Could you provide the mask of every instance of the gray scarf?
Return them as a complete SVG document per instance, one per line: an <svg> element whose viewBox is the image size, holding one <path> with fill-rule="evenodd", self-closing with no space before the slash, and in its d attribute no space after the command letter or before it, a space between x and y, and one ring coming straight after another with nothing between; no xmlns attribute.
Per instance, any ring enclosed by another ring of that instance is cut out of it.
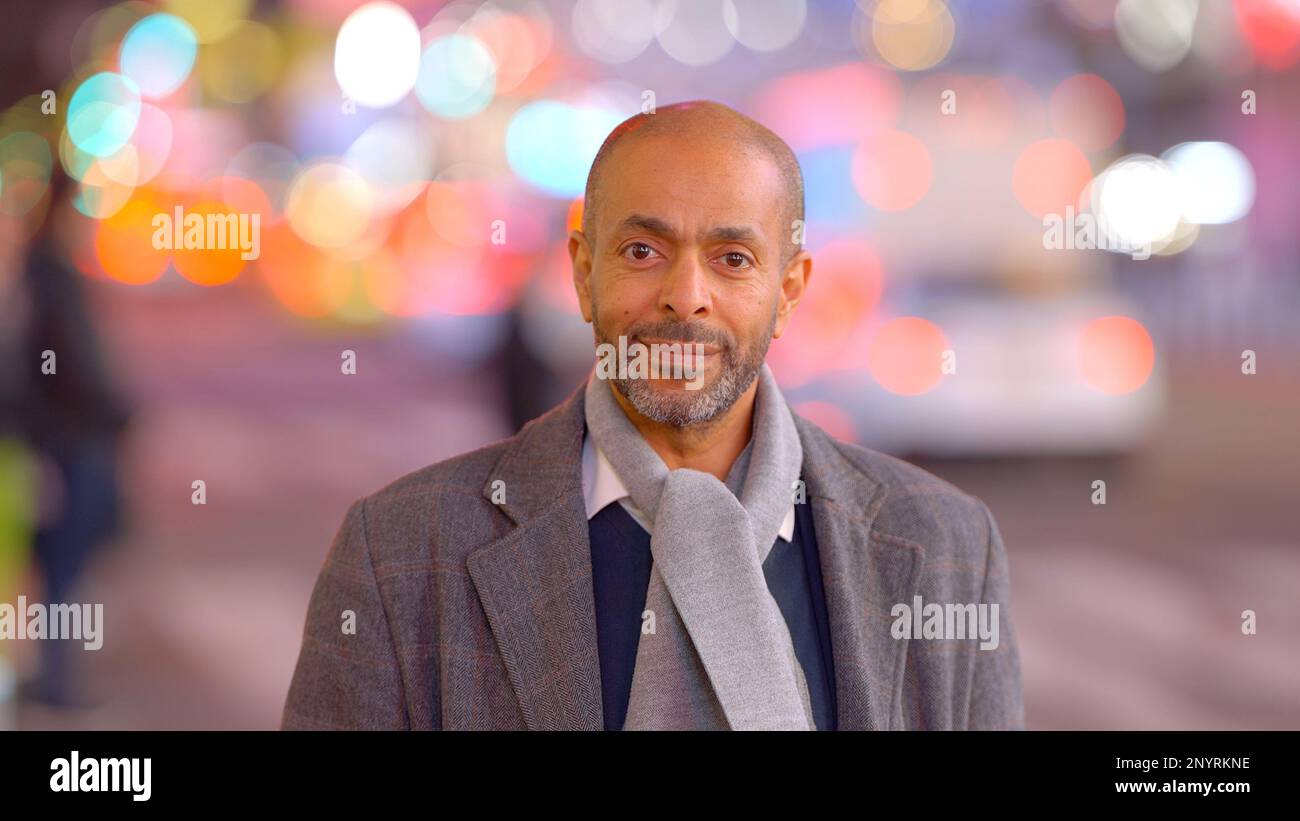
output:
<svg viewBox="0 0 1300 821"><path fill-rule="evenodd" d="M609 461L651 528L652 567L645 608L653 615L654 633L643 616L625 729L814 729L807 688L785 620L767 587L762 567L791 503L802 462L802 450L792 416L766 364L759 373L751 441L727 479L737 494L712 475L689 469L670 470L638 432L613 396L614 386L592 376L585 392L586 423L591 436Z"/></svg>

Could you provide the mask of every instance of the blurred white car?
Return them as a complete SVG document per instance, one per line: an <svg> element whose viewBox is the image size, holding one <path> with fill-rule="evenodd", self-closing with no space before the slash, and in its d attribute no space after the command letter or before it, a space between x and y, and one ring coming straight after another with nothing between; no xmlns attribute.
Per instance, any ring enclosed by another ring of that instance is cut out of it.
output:
<svg viewBox="0 0 1300 821"><path fill-rule="evenodd" d="M1141 322L1134 307L1118 294L1098 292L1041 298L988 293L926 299L923 309L913 311L941 328L954 355L954 370L926 393L908 396L888 392L867 374L847 405L854 407L861 444L889 452L945 457L1058 456L1106 456L1122 454L1136 447L1159 417L1166 401L1166 378L1158 345L1148 378L1136 390L1123 391L1122 379L1145 372L1143 334L1120 333L1098 340L1096 324L1087 346L1083 341L1088 324L1106 317L1128 317ZM1121 382L1099 389L1095 371L1099 357L1104 368L1113 360L1119 365ZM1092 380L1085 375L1083 363L1090 356L1093 363ZM1119 322L1120 329L1138 326Z"/></svg>

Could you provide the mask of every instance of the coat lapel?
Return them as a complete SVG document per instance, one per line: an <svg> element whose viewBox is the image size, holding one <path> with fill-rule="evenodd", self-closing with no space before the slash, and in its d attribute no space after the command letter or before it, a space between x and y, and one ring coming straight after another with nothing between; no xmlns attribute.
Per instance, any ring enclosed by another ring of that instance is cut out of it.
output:
<svg viewBox="0 0 1300 821"><path fill-rule="evenodd" d="M892 639L890 609L899 602L910 603L919 586L925 551L918 545L872 535L872 523L888 495L881 484L848 460L830 438L813 424L796 415L804 456L804 482L812 511L826 598L836 681L837 725L842 730L892 729L901 711L900 699L908 641Z"/></svg>
<svg viewBox="0 0 1300 821"><path fill-rule="evenodd" d="M505 502L499 506L516 525L507 535L470 553L467 564L528 729L601 730L603 721L589 542L581 480L581 446L585 428L581 388L563 404L526 426L517 445L506 453L483 489L490 500L496 490L504 490Z"/></svg>

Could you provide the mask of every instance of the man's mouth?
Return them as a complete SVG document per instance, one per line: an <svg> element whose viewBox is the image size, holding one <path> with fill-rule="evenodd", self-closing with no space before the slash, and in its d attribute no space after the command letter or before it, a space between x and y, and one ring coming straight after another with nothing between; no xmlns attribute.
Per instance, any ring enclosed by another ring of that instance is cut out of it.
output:
<svg viewBox="0 0 1300 821"><path fill-rule="evenodd" d="M635 337L635 341L648 347L654 345L680 345L684 353L692 356L697 350L705 356L712 356L718 354L721 350L719 346L708 343L701 343L677 340L669 341ZM702 346L697 349L697 345Z"/></svg>

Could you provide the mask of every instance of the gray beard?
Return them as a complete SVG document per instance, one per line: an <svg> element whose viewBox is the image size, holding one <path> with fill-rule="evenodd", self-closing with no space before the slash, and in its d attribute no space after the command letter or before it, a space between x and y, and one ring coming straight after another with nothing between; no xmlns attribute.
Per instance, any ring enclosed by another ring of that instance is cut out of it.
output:
<svg viewBox="0 0 1300 821"><path fill-rule="evenodd" d="M679 428L710 422L729 410L756 379L764 361L775 328L776 312L774 307L772 319L764 336L742 351L737 350L731 339L686 330L687 323L673 322L658 323L652 326L635 326L625 333L629 337L648 336L672 342L701 342L719 345L722 360L721 374L716 380L698 390L657 390L650 379L608 379L642 416L657 423ZM597 314L593 303L593 326L597 343L616 344L617 340L608 338L594 318Z"/></svg>

